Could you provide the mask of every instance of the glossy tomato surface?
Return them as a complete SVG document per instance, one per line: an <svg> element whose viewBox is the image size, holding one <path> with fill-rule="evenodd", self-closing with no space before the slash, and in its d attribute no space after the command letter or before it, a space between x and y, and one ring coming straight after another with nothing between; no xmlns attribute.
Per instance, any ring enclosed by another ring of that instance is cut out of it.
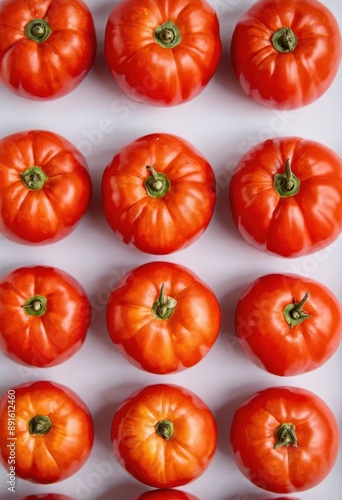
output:
<svg viewBox="0 0 342 500"><path fill-rule="evenodd" d="M211 221L216 201L216 184L213 170L207 161L195 148L182 138L168 134L159 133L147 135L136 140L123 147L114 157L104 171L102 178L102 201L105 216L111 228L125 243L133 245L143 252L154 254L167 254L187 247L201 235Z"/></svg>
<svg viewBox="0 0 342 500"><path fill-rule="evenodd" d="M242 473L253 483L260 488L277 493L288 493L307 490L316 486L325 479L334 466L339 450L339 429L335 416L323 400L313 393L305 389L294 387L275 387L266 389L251 395L239 406L234 415L231 427L230 438L236 464Z"/></svg>
<svg viewBox="0 0 342 500"><path fill-rule="evenodd" d="M251 148L240 160L233 174L230 185L230 204L234 222L239 232L246 241L258 249L283 257L299 257L319 251L332 243L340 236L342 229L342 160L334 151L318 142L298 137L281 137L267 140Z"/></svg>
<svg viewBox="0 0 342 500"><path fill-rule="evenodd" d="M198 95L206 86L215 73L219 63L222 49L220 37L218 19L212 7L204 0L144 0L122 0L113 9L108 19L105 34L105 56L109 70L118 84L127 95L140 102L162 106L176 105L187 101Z"/></svg>
<svg viewBox="0 0 342 500"><path fill-rule="evenodd" d="M88 73L92 66L96 51L96 36L92 16L86 4L81 0L46 0L42 1L34 0L2 0L0 6L0 81L13 92L23 97L38 100L45 100L58 98L64 96L78 86Z"/></svg>
<svg viewBox="0 0 342 500"><path fill-rule="evenodd" d="M243 90L258 103L270 108L283 109L294 109L303 107L318 99L330 87L336 76L341 60L341 35L336 18L330 10L320 2L315 0L290 0L285 2L281 0L260 0L255 2L239 20L234 30L231 43L231 56L234 72Z"/></svg>
<svg viewBox="0 0 342 500"><path fill-rule="evenodd" d="M90 455L94 438L93 420L88 408L78 395L65 386L49 381L37 381L23 384L8 390L2 397L0 401L0 440L1 460L7 469L10 461L15 454L15 473L18 477L35 482L47 484L63 480L75 474L84 464ZM8 443L14 443L12 447Z"/></svg>
<svg viewBox="0 0 342 500"><path fill-rule="evenodd" d="M112 340L132 363L145 370L159 374L181 371L198 363L209 351L218 337L221 323L221 310L217 299L211 289L190 270L177 264L165 262L151 262L134 269L121 280L112 292L107 303L107 328Z"/></svg>
<svg viewBox="0 0 342 500"><path fill-rule="evenodd" d="M85 158L69 141L57 134L48 131L38 130L33 130L15 133L0 139L0 230L6 237L19 243L34 244L52 243L66 237L77 225L87 210L90 202L92 190L92 183Z"/></svg>
<svg viewBox="0 0 342 500"><path fill-rule="evenodd" d="M47 367L59 364L65 361L75 354L82 347L91 319L91 307L88 297L79 283L71 276L62 270L46 266L18 268L0 279L0 346L3 352L15 361L38 367Z"/></svg>
<svg viewBox="0 0 342 500"><path fill-rule="evenodd" d="M183 387L166 384L155 384L140 389L123 401L113 417L111 431L111 436L114 453L121 464L127 471L138 480L150 486L158 488L171 488L184 485L202 475L209 465L215 453L217 442L217 426L213 414L205 403L193 393Z"/></svg>
<svg viewBox="0 0 342 500"><path fill-rule="evenodd" d="M137 497L130 500L199 500L198 498L191 494L183 492L179 490L173 489L157 489L159 490L154 490L143 493Z"/></svg>
<svg viewBox="0 0 342 500"><path fill-rule="evenodd" d="M237 304L235 314L235 328L241 347L250 359L259 366L274 374L282 376L298 375L316 369L327 361L337 350L340 344L342 336L342 308L337 298L326 286L312 279L292 274L271 274L260 277L250 284L242 294Z"/></svg>

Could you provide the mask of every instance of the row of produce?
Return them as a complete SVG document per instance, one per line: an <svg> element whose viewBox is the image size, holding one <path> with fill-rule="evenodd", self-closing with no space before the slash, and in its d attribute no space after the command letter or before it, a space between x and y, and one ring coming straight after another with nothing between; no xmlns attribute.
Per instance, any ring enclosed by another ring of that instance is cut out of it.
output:
<svg viewBox="0 0 342 500"><path fill-rule="evenodd" d="M162 0L122 0L110 11L105 28L99 27L104 36L104 51L106 63L118 86L133 99L145 103L162 106L176 105L193 99L205 88L216 72L223 54L219 21L215 11L206 0L173 0L169 2ZM338 23L332 12L317 0L290 1L285 3L280 0L257 0L242 16L233 30L230 46L230 58L236 77L244 92L257 102L270 108L293 109L308 105L325 93L335 79L341 60L341 37ZM4 0L0 6L0 81L12 91L23 97L40 100L62 97L78 86L92 68L97 50L97 39L92 13L82 0L39 2L23 2L19 0Z"/></svg>

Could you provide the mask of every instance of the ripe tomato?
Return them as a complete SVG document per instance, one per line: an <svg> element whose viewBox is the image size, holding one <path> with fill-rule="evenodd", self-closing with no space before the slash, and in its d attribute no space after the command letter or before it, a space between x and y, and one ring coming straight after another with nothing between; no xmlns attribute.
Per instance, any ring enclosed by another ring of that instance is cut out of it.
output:
<svg viewBox="0 0 342 500"><path fill-rule="evenodd" d="M246 241L260 250L286 257L298 257L318 251L332 243L341 234L342 226L342 160L335 152L319 143L297 137L282 137L268 140L251 148L240 160L232 177L230 187L230 203L234 222L237 228Z"/></svg>
<svg viewBox="0 0 342 500"><path fill-rule="evenodd" d="M26 496L18 500L75 500L74 498L61 494L50 494L42 493L44 494L32 495Z"/></svg>
<svg viewBox="0 0 342 500"><path fill-rule="evenodd" d="M91 13L85 3L81 0L55 0L43 1L3 0L0 5L0 79L2 83L15 93L23 97L37 100L58 98L65 95L79 85L91 68L96 52L96 36Z"/></svg>
<svg viewBox="0 0 342 500"><path fill-rule="evenodd" d="M111 431L111 436L114 453L122 466L138 480L150 486L158 488L171 488L183 485L199 477L208 467L215 453L217 442L217 427L213 414L203 401L187 389L175 385L158 384L145 387L135 392L122 403L113 417Z"/></svg>
<svg viewBox="0 0 342 500"><path fill-rule="evenodd" d="M129 361L147 371L159 374L181 371L198 363L208 352L218 337L221 323L221 312L219 303L211 289L189 270L182 266L165 262L150 262L133 270L124 277L111 293L107 305L107 328L112 340Z"/></svg>
<svg viewBox="0 0 342 500"><path fill-rule="evenodd" d="M131 500L198 500L198 498L191 494L183 492L179 490L173 489L157 489L159 490L148 491Z"/></svg>
<svg viewBox="0 0 342 500"><path fill-rule="evenodd" d="M304 389L292 387L276 387L266 389L256 393L247 398L235 412L231 427L230 438L236 464L242 473L253 483L263 489L277 493L289 493L297 491L303 491L318 485L329 473L333 467L337 457L339 446L339 429L334 415L325 402L312 392Z"/></svg>
<svg viewBox="0 0 342 500"><path fill-rule="evenodd" d="M73 277L63 271L51 267L38 266L18 268L0 280L0 346L3 352L16 361L39 367L47 367L59 364L67 360L79 350L84 342L91 317L91 306L88 298L82 287Z"/></svg>
<svg viewBox="0 0 342 500"><path fill-rule="evenodd" d="M341 35L337 21L332 13L321 2L314 0L287 0L259 0L254 3L240 19L234 30L231 43L231 57L234 72L243 90L258 103L270 108L283 109L296 109L307 105L319 98L331 85L338 71L341 59Z"/></svg>
<svg viewBox="0 0 342 500"><path fill-rule="evenodd" d="M38 381L20 385L9 390L2 397L0 401L0 442L1 458L6 468L10 460L15 459L15 472L18 477L35 482L47 484L65 479L76 473L84 464L88 458L92 448L94 436L93 420L87 407L78 395L65 386L47 381Z"/></svg>
<svg viewBox="0 0 342 500"><path fill-rule="evenodd" d="M55 242L67 236L76 226L86 211L90 202L92 188L92 184L86 161L79 151L69 142L59 135L46 131L33 130L16 133L0 139L0 230L8 238L18 242L30 244Z"/></svg>
<svg viewBox="0 0 342 500"><path fill-rule="evenodd" d="M105 34L105 56L108 67L115 80L124 92L137 101L162 106L176 105L187 101L198 95L205 87L213 76L219 64L222 50L217 14L205 0L144 0L122 0L113 9L108 19Z"/></svg>
<svg viewBox="0 0 342 500"><path fill-rule="evenodd" d="M155 254L167 254L186 247L199 237L209 224L212 217L216 200L216 186L214 173L211 167L196 149L183 139L169 134L150 134L136 140L122 148L105 169L102 179L102 197L104 213L112 230L120 236L125 243L131 243L144 252Z"/></svg>
<svg viewBox="0 0 342 500"><path fill-rule="evenodd" d="M282 376L298 375L315 369L322 365L335 353L339 346L342 338L342 310L338 300L328 288L314 280L290 274L270 274L259 278L248 286L238 301L235 313L235 322L236 332L241 346L245 353L255 364L274 374Z"/></svg>

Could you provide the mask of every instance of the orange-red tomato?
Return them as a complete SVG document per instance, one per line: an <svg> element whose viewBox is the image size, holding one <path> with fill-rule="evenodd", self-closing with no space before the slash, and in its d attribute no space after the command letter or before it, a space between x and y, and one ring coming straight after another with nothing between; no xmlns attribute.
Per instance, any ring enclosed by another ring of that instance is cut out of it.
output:
<svg viewBox="0 0 342 500"><path fill-rule="evenodd" d="M156 384L140 389L123 401L113 417L111 431L111 437L114 452L123 468L138 480L150 486L158 488L171 488L183 485L201 476L209 465L215 453L217 442L217 426L213 414L205 403L197 396L187 389L178 386L163 384Z"/></svg>
<svg viewBox="0 0 342 500"><path fill-rule="evenodd" d="M161 106L169 106L183 103L197 96L205 87L213 76L218 66L222 49L219 30L219 23L215 12L209 3L203 0L127 0L122 0L113 9L108 19L105 34L105 56L109 70L118 84L129 96L138 101Z"/></svg>
<svg viewBox="0 0 342 500"><path fill-rule="evenodd" d="M260 391L248 397L240 404L233 417L230 433L230 439L236 464L242 473L253 483L260 488L277 493L288 493L307 490L319 484L328 476L336 461L339 449L339 429L335 416L325 402L315 394L305 389L294 387L272 387Z"/></svg>
<svg viewBox="0 0 342 500"><path fill-rule="evenodd" d="M134 269L124 277L111 293L107 305L107 327L112 340L120 349L127 359L140 368L154 373L163 374L183 370L197 364L209 351L218 337L221 323L221 312L219 303L211 289L186 267L166 262L151 262Z"/></svg>
<svg viewBox="0 0 342 500"><path fill-rule="evenodd" d="M62 270L46 266L34 266L16 269L0 279L0 347L12 360L39 367L46 367L56 365L65 361L75 354L82 347L91 319L91 304L85 292L79 283L70 275Z"/></svg>
<svg viewBox="0 0 342 500"><path fill-rule="evenodd" d="M187 247L200 236L207 227L212 217L216 200L216 185L214 173L210 165L198 151L184 139L173 135L158 133L142 137L125 146L116 154L103 173L102 182L102 198L104 213L111 228L125 243L133 245L142 251L154 254L167 254Z"/></svg>
<svg viewBox="0 0 342 500"><path fill-rule="evenodd" d="M79 222L89 206L92 190L92 183L85 158L69 141L55 133L41 130L31 130L12 134L0 140L0 230L6 237L17 242L29 244L50 243L57 241L69 235Z"/></svg>
<svg viewBox="0 0 342 500"><path fill-rule="evenodd" d="M84 465L90 454L94 438L94 429L92 417L87 407L77 394L65 386L49 381L37 381L20 385L10 389L3 395L0 401L0 442L1 460L7 470L12 459L16 476L30 481L47 484L65 479L73 475Z"/></svg>
<svg viewBox="0 0 342 500"><path fill-rule="evenodd" d="M231 45L231 55L234 72L243 90L258 103L271 108L284 109L296 109L310 104L326 92L333 82L339 68L342 53L341 36L338 23L332 12L322 3L316 0L258 0L248 9L238 22L233 33Z"/></svg>
<svg viewBox="0 0 342 500"><path fill-rule="evenodd" d="M314 280L296 275L290 274L271 274L260 277L250 284L242 294L237 304L235 314L235 328L241 347L249 358L257 365L276 375L285 376L297 375L316 369L329 360L332 355L337 351L342 339L342 308L337 298L328 288Z"/></svg>
<svg viewBox="0 0 342 500"><path fill-rule="evenodd" d="M2 0L0 4L0 81L13 92L23 97L38 100L45 100L58 98L67 94L80 84L91 68L95 57L96 49L96 36L92 16L86 4L81 0L32 0L28 1L18 0Z"/></svg>

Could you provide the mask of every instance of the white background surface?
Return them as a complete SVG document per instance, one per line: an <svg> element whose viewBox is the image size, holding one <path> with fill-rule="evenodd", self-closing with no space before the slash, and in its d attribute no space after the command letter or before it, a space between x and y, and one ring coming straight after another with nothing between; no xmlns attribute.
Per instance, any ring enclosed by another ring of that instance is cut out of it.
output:
<svg viewBox="0 0 342 500"><path fill-rule="evenodd" d="M61 134L79 148L87 158L94 188L93 199L89 210L76 230L66 239L49 246L28 247L0 238L1 275L21 266L46 265L58 267L70 273L83 285L92 303L94 317L85 343L79 353L62 365L47 370L19 366L0 353L1 395L9 388L23 382L48 379L70 386L85 401L92 413L95 425L95 441L92 453L86 465L73 477L53 485L38 485L17 479L17 493L7 493L6 469L0 468L0 497L5 500L17 499L26 494L49 492L63 493L82 500L128 500L149 488L129 476L113 458L109 436L112 417L120 402L135 390L147 384L163 382L182 385L193 391L209 405L217 420L219 431L217 452L208 470L199 479L179 489L196 495L202 500L251 500L277 497L253 486L235 467L229 445L229 429L232 416L239 403L248 395L260 389L276 385L300 386L316 392L331 408L342 428L342 352L341 348L328 363L314 372L297 377L282 378L271 375L254 366L242 353L234 337L233 314L237 299L248 283L261 275L273 272L292 272L316 279L330 288L341 301L342 297L341 237L327 249L310 256L290 260L264 254L249 246L238 234L233 225L228 204L228 187L233 168L240 157L248 148L269 137L296 135L320 141L342 155L341 127L342 97L342 67L327 93L308 107L289 112L281 112L263 108L244 95L232 75L229 57L230 40L234 26L243 12L252 4L252 0L209 0L219 16L223 46L223 55L218 71L203 93L188 103L174 108L159 108L136 103L125 96L117 86L107 70L103 55L104 30L108 15L118 0L86 0L94 18L98 40L98 51L93 69L78 88L59 100L39 103L18 97L4 88L0 89L1 136L28 129L46 129ZM118 149L138 137L152 132L167 132L179 135L193 144L210 162L216 174L218 199L213 219L208 229L193 245L182 251L163 257L148 255L124 244L112 232L102 214L100 195L100 183L103 170ZM126 361L110 341L105 324L105 305L111 290L121 276L136 266L155 260L167 260L187 266L212 287L222 306L223 318L221 335L207 357L195 367L178 374L159 376L142 372ZM342 452L327 479L314 489L294 496L304 500L342 500ZM332 9L341 27L342 3L337 0L325 0L326 7Z"/></svg>

